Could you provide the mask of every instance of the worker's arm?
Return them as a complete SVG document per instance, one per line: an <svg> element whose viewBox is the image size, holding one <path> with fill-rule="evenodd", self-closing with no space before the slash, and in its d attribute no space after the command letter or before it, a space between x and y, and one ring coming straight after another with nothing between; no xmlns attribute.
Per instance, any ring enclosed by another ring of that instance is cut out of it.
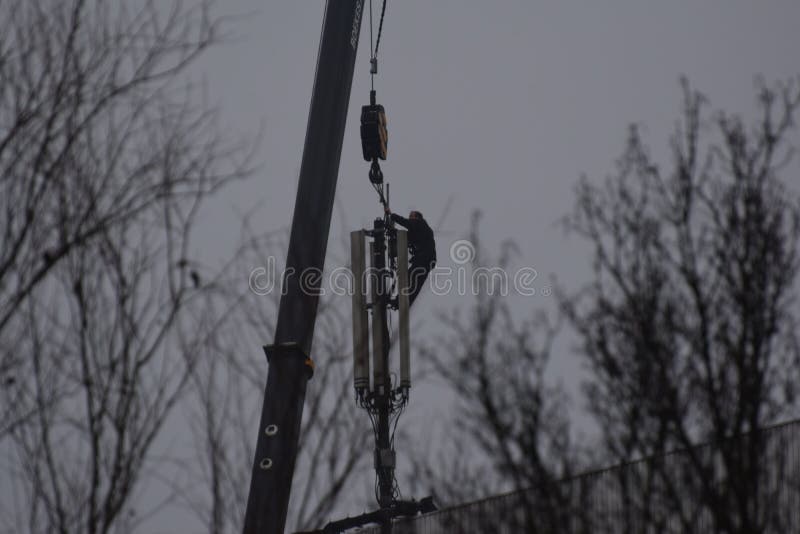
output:
<svg viewBox="0 0 800 534"><path fill-rule="evenodd" d="M410 223L409 219L407 219L401 216L394 213L391 213L391 217L394 222L408 229L409 228L411 223Z"/></svg>
<svg viewBox="0 0 800 534"><path fill-rule="evenodd" d="M408 229L409 227L409 220L401 216L391 212L391 210L387 207L385 207L384 211L391 216L392 220L396 223Z"/></svg>

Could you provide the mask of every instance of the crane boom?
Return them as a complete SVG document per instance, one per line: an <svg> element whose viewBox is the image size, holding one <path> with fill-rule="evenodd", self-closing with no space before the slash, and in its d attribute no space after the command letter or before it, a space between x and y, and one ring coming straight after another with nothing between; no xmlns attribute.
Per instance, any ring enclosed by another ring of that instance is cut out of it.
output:
<svg viewBox="0 0 800 534"><path fill-rule="evenodd" d="M313 371L310 354L317 310L321 277L300 277L311 270L321 273L324 264L362 16L364 0L328 0L326 5L290 237L284 281L273 345L265 347L269 366L244 525L243 534L282 534L285 526L307 383Z"/></svg>

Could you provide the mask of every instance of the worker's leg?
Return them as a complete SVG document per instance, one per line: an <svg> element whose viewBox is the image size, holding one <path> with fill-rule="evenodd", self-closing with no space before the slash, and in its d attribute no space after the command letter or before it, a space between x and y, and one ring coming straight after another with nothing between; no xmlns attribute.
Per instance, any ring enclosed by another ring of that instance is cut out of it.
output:
<svg viewBox="0 0 800 534"><path fill-rule="evenodd" d="M409 271L409 306L411 306L420 292L427 277L428 273L423 266L417 265L411 263Z"/></svg>
<svg viewBox="0 0 800 534"><path fill-rule="evenodd" d="M423 288L429 273L435 264L434 262L419 263L412 261L409 267L409 306L411 306Z"/></svg>

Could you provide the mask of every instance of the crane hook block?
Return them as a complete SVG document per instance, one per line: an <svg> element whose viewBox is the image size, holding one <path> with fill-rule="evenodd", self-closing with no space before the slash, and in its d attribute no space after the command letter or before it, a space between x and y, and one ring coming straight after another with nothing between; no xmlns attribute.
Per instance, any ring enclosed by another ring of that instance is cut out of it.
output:
<svg viewBox="0 0 800 534"><path fill-rule="evenodd" d="M369 178L371 183L378 185L383 183L383 174L380 168L377 158L373 159L369 173ZM382 194L381 196L381 202L385 203Z"/></svg>
<svg viewBox="0 0 800 534"><path fill-rule="evenodd" d="M366 161L372 161L378 158L382 160L386 160L388 140L387 122L384 107L378 104L370 104L372 105L362 106L361 119L361 136L363 156Z"/></svg>

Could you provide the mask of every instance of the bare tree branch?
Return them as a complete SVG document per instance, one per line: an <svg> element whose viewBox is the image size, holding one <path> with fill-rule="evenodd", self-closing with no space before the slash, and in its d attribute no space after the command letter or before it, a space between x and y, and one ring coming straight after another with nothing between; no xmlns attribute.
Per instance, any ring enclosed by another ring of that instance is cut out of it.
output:
<svg viewBox="0 0 800 534"><path fill-rule="evenodd" d="M573 296L560 295L564 312L582 339L582 352L593 374L587 385L590 409L599 422L607 450L616 461L663 455L676 448L685 451L685 463L651 462L650 482L639 481L657 492L642 504L646 515L667 503L671 516L679 519L681 532L707 531L710 523L714 532L779 532L786 524L776 524L761 482L768 473L762 427L798 413L798 401L793 389L799 378L795 310L800 240L800 200L779 176L791 155L790 134L800 101L797 84L758 88L759 120L749 131L738 116L719 112L710 119L705 110L708 100L683 81L685 111L672 142L673 169L664 174L653 161L637 130L633 127L616 173L600 188L584 179L577 188L576 210L566 223L594 247L595 279L586 290ZM692 446L704 440L710 445L700 448Z"/></svg>

